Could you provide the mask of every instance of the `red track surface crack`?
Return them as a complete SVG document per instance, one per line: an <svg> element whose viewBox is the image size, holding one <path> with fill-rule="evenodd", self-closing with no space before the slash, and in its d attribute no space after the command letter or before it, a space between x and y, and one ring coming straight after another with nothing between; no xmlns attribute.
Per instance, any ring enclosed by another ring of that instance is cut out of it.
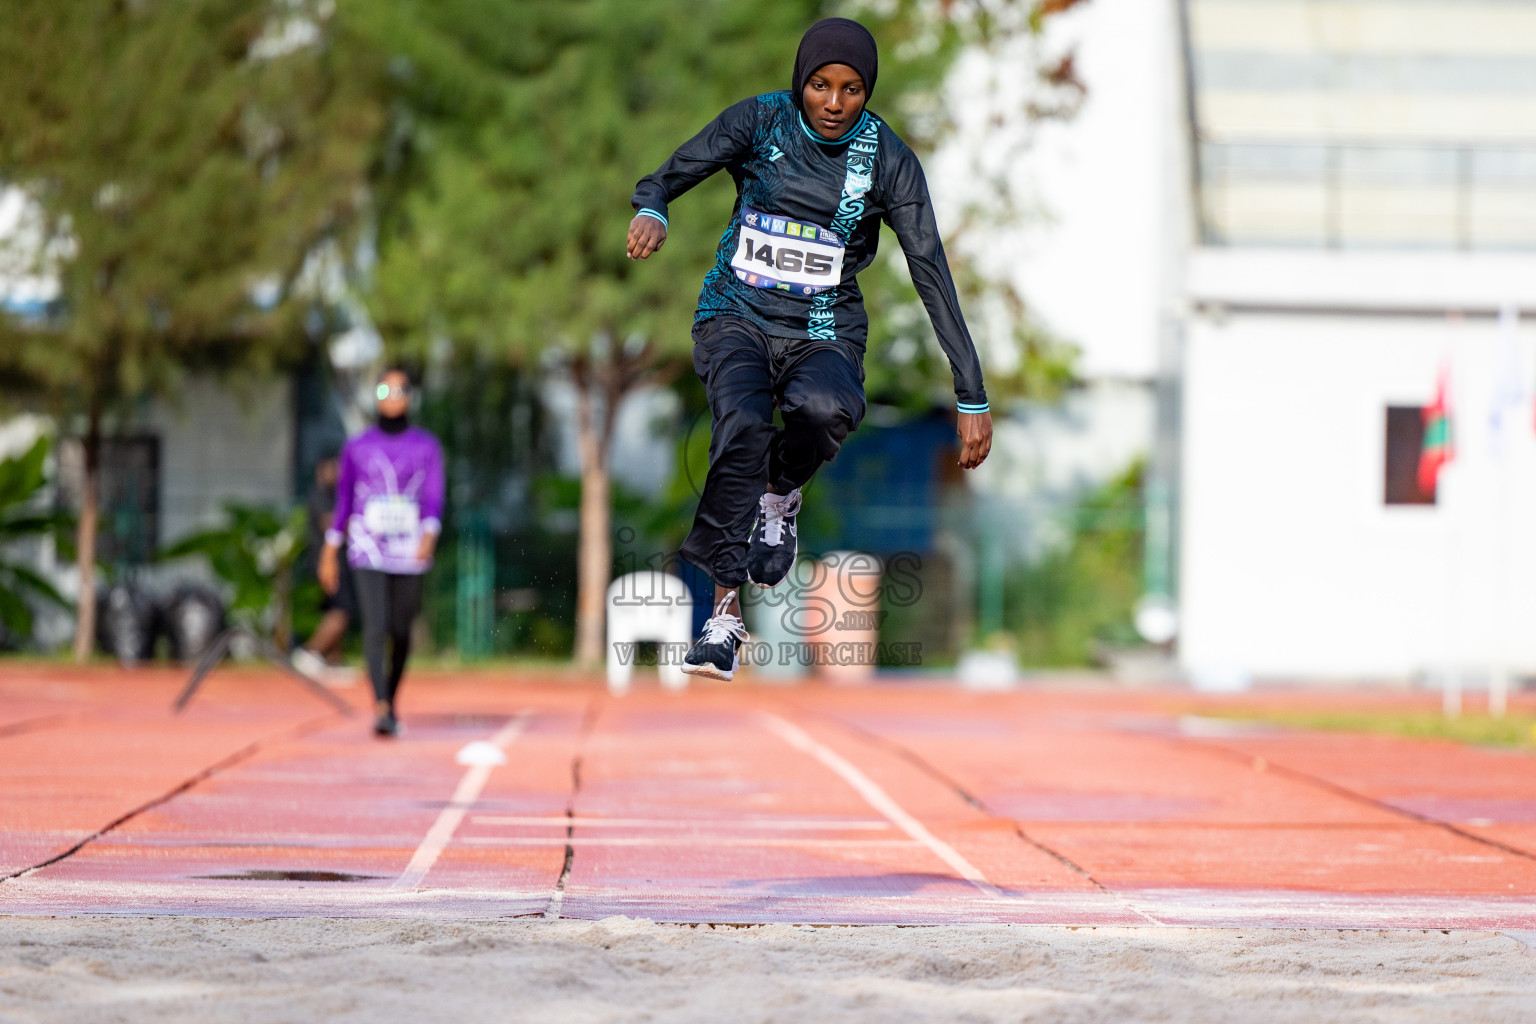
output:
<svg viewBox="0 0 1536 1024"><path fill-rule="evenodd" d="M1097 889L1120 904L1126 909L1155 925L1163 923L1123 895L1107 887L1088 870L1067 856L1027 833L1016 820L999 815L953 777L909 748L895 741L837 717L832 717L831 721L842 729L883 747L900 757L954 792L969 805L994 820L1006 823L1022 841L1054 859L1083 878Z"/></svg>
<svg viewBox="0 0 1536 1024"><path fill-rule="evenodd" d="M583 716L575 754L572 759L571 772L572 786L566 809L567 823L563 865L548 904L542 916L547 920L560 919L564 896L575 858L574 835L575 803L581 788L581 768L585 744L594 728L599 711L599 700L592 700Z"/></svg>
<svg viewBox="0 0 1536 1024"><path fill-rule="evenodd" d="M1375 798L1332 781L1279 763L1268 757L1264 757L1265 769L1352 801L1424 824L1433 826L1458 836L1528 860L1536 860L1536 853L1470 832L1454 824ZM1250 765L1254 762L1254 755L1205 740L1197 740L1180 737L1165 737L1175 743L1190 746Z"/></svg>
<svg viewBox="0 0 1536 1024"><path fill-rule="evenodd" d="M1009 823L1017 836L1023 841L1058 861L1105 893L1112 893L1085 868L1068 857L1027 833L1015 820L1002 817L964 787L961 783L914 751L897 742L839 718L832 718L833 722L841 728L887 749L953 791L969 805L994 820Z"/></svg>
<svg viewBox="0 0 1536 1024"><path fill-rule="evenodd" d="M14 722L0 727L0 738L32 732L64 724L71 716L60 713L57 713Z"/></svg>
<svg viewBox="0 0 1536 1024"><path fill-rule="evenodd" d="M196 773L166 792L125 813L63 851L39 863L0 877L0 883L20 879L71 857L88 845L142 814L164 804L218 773L252 757L270 742L300 737L325 725L338 716L333 714L308 721L255 741Z"/></svg>

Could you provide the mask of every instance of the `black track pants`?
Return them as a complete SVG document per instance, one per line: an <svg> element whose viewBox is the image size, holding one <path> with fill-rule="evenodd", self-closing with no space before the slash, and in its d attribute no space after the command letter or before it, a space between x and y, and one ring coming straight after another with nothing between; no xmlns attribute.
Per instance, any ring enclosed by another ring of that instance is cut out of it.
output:
<svg viewBox="0 0 1536 1024"><path fill-rule="evenodd" d="M376 570L354 569L355 590L360 612L364 653L376 700L393 704L410 650L412 624L421 607L423 576L416 574L392 574ZM391 655L387 671L384 651L386 636L391 640Z"/></svg>
<svg viewBox="0 0 1536 1024"><path fill-rule="evenodd" d="M842 342L787 339L767 335L741 318L721 316L694 325L693 362L706 391L712 415L710 465L691 532L682 545L681 556L708 573L717 585L736 588L747 582L746 557L749 533L759 500L770 484L782 494L807 483L821 464L833 458L847 436L859 426L865 410L861 348ZM785 426L776 427L772 418L777 404Z"/></svg>

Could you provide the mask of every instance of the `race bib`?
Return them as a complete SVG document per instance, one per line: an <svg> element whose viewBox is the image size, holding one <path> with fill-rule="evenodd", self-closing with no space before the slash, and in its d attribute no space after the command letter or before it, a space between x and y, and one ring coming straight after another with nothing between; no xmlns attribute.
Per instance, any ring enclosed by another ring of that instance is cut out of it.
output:
<svg viewBox="0 0 1536 1024"><path fill-rule="evenodd" d="M731 265L738 279L749 286L774 290L804 298L839 286L845 248L842 238L828 228L787 219L742 206L739 237Z"/></svg>
<svg viewBox="0 0 1536 1024"><path fill-rule="evenodd" d="M419 513L417 501L412 497L400 495L378 495L367 499L364 509L364 524L368 532L378 537L403 536L415 537L419 524Z"/></svg>

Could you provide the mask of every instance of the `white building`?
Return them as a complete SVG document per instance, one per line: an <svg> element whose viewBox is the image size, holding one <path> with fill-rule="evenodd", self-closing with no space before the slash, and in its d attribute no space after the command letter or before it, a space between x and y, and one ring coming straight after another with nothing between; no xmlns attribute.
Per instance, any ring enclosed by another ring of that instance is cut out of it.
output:
<svg viewBox="0 0 1536 1024"><path fill-rule="evenodd" d="M1151 453L1149 592L1168 591L1177 610L1179 660L1198 685L1231 686L1251 681L1422 680L1445 675L1535 674L1536 570L1536 541L1522 525L1536 520L1536 443L1530 397L1535 375L1536 301L1536 3L1531 0L1092 0L1048 21L1041 47L1073 54L1088 97L1076 119L1039 126L1012 182L1045 216L999 247L1045 326L1080 346L1085 387L1060 409L1001 424L991 487L1036 492L1099 473L1136 452ZM1411 493L1424 407L1432 401L1441 369L1448 366L1457 454L1434 495ZM979 110L970 149L985 152L987 110ZM1173 524L1166 545L1155 536L1158 522ZM1489 427L1498 409L1507 429Z"/></svg>
<svg viewBox="0 0 1536 1024"><path fill-rule="evenodd" d="M1536 317L1536 3L1423 0L1183 0L1196 238L1183 274L1178 593L1181 659L1198 683L1236 685L1252 677L1309 680L1433 678L1449 671L1485 678L1502 669L1536 671L1536 548L1536 454L1530 398L1536 333L1514 319ZM1448 367L1457 455L1434 494L1412 493L1422 408L1433 401L1441 367Z"/></svg>

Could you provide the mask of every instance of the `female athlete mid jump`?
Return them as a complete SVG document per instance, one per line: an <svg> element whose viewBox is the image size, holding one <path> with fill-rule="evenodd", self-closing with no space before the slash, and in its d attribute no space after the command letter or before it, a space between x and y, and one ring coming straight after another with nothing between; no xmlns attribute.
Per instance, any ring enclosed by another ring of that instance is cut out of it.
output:
<svg viewBox="0 0 1536 1024"><path fill-rule="evenodd" d="M709 470L694 523L680 553L710 574L715 584L715 613L685 659L684 672L729 680L738 666L739 644L746 639L737 591L746 581L768 589L781 583L794 565L800 490L860 424L865 408L862 364L868 322L855 276L874 260L882 221L893 228L955 378L961 467L976 468L990 453L992 426L979 361L962 316L919 160L891 128L865 106L876 82L877 54L874 37L858 22L832 17L813 24L799 44L790 91L768 93L733 104L636 186L627 249L631 259L646 259L665 244L669 203L721 168L737 183L737 203L701 292L693 328L693 362L705 387L713 419ZM785 426L773 425L776 404Z"/></svg>

